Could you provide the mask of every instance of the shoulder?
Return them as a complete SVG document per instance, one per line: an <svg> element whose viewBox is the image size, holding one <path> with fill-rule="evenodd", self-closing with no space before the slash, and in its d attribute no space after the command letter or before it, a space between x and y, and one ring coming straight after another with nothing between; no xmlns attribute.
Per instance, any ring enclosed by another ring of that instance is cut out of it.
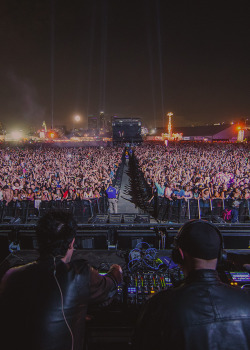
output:
<svg viewBox="0 0 250 350"><path fill-rule="evenodd" d="M32 274L33 271L36 271L37 266L37 262L35 261L27 264L14 267L12 267L6 271L2 278L1 282L1 286L8 284L10 284L19 280L19 279L23 280L25 279L25 275L29 275Z"/></svg>
<svg viewBox="0 0 250 350"><path fill-rule="evenodd" d="M223 283L221 283L218 288L219 295L223 301L224 307L226 309L234 309L239 311L241 309L245 311L248 315L249 318L250 316L250 293L237 287L233 287ZM216 295L218 295L217 292Z"/></svg>

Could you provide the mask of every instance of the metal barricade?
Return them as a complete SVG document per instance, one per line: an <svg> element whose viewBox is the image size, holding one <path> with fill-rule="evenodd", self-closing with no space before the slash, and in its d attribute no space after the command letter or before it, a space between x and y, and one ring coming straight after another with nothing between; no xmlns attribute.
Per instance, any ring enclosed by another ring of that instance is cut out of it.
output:
<svg viewBox="0 0 250 350"><path fill-rule="evenodd" d="M108 200L106 196L104 195L105 196L101 196L98 200L98 202L100 214L107 214L108 212Z"/></svg>
<svg viewBox="0 0 250 350"><path fill-rule="evenodd" d="M98 214L100 214L99 202L99 198L95 198L91 199L92 213L92 217L94 214L94 216Z"/></svg>
<svg viewBox="0 0 250 350"><path fill-rule="evenodd" d="M155 201L156 199L157 201L157 219L160 221L174 222L179 223L183 223L189 219L191 215L190 214L190 205L189 200L182 199L170 200L166 198L162 197L158 197L157 199L155 195Z"/></svg>
<svg viewBox="0 0 250 350"><path fill-rule="evenodd" d="M209 199L205 200L201 199L187 199L189 200L179 199L171 201L165 198L158 198L155 195L154 199L157 204L156 209L156 216L157 220L165 222L170 222L183 223L188 220L194 219L219 220L219 219L223 220L224 216L225 210L232 210L233 206L233 199L228 199L224 200L219 198L217 199ZM250 217L250 211L249 206L250 200L241 200L239 211L239 221L244 222L248 221ZM230 219L225 222L231 222L231 215Z"/></svg>
<svg viewBox="0 0 250 350"><path fill-rule="evenodd" d="M12 201L7 204L6 205L6 201L3 201L3 208L1 222L4 223L11 223L15 221L16 217L16 202Z"/></svg>
<svg viewBox="0 0 250 350"><path fill-rule="evenodd" d="M217 216L222 218L224 206L223 200L220 198L215 198L211 200L211 209L212 215Z"/></svg>
<svg viewBox="0 0 250 350"><path fill-rule="evenodd" d="M200 213L199 200L197 199L188 199L188 212L189 214L188 218L191 219L199 219L200 217Z"/></svg>
<svg viewBox="0 0 250 350"><path fill-rule="evenodd" d="M224 209L232 209L233 199L231 198L227 198L223 200L224 205Z"/></svg>
<svg viewBox="0 0 250 350"><path fill-rule="evenodd" d="M212 214L212 206L211 199L199 199L198 202L199 200L200 217L202 219L204 219L211 218Z"/></svg>
<svg viewBox="0 0 250 350"><path fill-rule="evenodd" d="M92 205L90 200L78 200L73 202L73 213L75 220L76 218L77 223L86 223L93 215L93 210Z"/></svg>
<svg viewBox="0 0 250 350"><path fill-rule="evenodd" d="M39 208L39 212L38 216L41 217L49 211L52 207L52 201L41 201Z"/></svg>
<svg viewBox="0 0 250 350"><path fill-rule="evenodd" d="M188 220L193 219L217 220L222 219L227 223L232 223L236 222L245 223L250 221L250 199L237 200L241 202L237 208L234 207L234 200L231 198L224 199L216 198L211 200L193 199L184 200L184 199L171 200L161 197L157 199L157 194L154 198L156 212L155 216L158 221L165 222L170 222L183 223ZM7 205L3 200L0 204L0 222L12 224L17 222L26 223L31 220L35 220L42 216L52 208L67 210L74 215L78 223L86 223L89 219L98 214L107 214L108 209L107 196L99 197L91 200L81 200L45 201L41 201L38 209L33 201L12 201Z"/></svg>
<svg viewBox="0 0 250 350"><path fill-rule="evenodd" d="M35 207L35 202L30 200L25 200L23 201L18 201L16 204L18 214L17 215L20 219L22 223L28 223L28 221L38 219L39 214L39 210Z"/></svg>
<svg viewBox="0 0 250 350"><path fill-rule="evenodd" d="M249 206L250 200L248 199L242 199L240 203L239 210L239 222L243 222L242 223L249 221L250 217Z"/></svg>

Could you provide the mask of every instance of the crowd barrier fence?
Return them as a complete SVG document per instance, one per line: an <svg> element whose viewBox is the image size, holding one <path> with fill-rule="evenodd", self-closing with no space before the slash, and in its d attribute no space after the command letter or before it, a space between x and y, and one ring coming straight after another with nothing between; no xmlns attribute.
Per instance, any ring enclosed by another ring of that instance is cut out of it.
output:
<svg viewBox="0 0 250 350"><path fill-rule="evenodd" d="M71 212L74 216L78 224L87 222L92 217L98 214L106 214L108 211L108 202L106 196L102 196L104 197L90 199L90 200L63 200L39 201L35 200L11 201L7 205L5 201L0 201L0 224L2 223L18 224L16 223L26 224L34 221L38 219L51 209L62 209Z"/></svg>
<svg viewBox="0 0 250 350"><path fill-rule="evenodd" d="M172 200L162 197L155 196L152 204L155 210L157 220L162 221L182 223L191 219L207 219L223 223L234 223L238 222L242 223L249 222L250 218L250 199L235 200L230 198L226 199L221 199L217 198L213 199L182 199Z"/></svg>
<svg viewBox="0 0 250 350"><path fill-rule="evenodd" d="M156 219L161 222L171 222L182 223L191 219L207 219L222 223L245 223L250 221L250 199L246 200L244 199L236 201L232 199L210 199L206 200L200 199L179 199L171 201L162 197L155 196L151 204ZM109 210L107 196L88 200L38 201L22 200L24 201L11 201L7 206L5 201L0 201L0 224L7 224L5 223L15 224L19 223L26 224L38 219L48 211L53 208L62 209L72 213L79 224L88 222L92 218L99 214L108 214Z"/></svg>

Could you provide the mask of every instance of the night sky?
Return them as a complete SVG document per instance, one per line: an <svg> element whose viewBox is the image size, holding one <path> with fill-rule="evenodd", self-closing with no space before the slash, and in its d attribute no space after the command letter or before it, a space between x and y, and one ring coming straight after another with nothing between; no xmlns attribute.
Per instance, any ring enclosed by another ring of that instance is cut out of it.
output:
<svg viewBox="0 0 250 350"><path fill-rule="evenodd" d="M150 128L163 125L164 117L170 111L174 113L174 124L178 126L185 125L225 122L250 117L250 4L248 0L239 0L234 2L221 0L214 1L120 0L1 0L0 9L0 43L1 47L0 62L0 121L4 122L8 129L15 127L23 128L29 125L40 127L44 119L49 127L53 118L54 126L64 124L70 129L73 125L73 116L78 114L83 118L78 125L87 128L87 115L97 115L102 109L106 116L139 117L143 119L144 125Z"/></svg>

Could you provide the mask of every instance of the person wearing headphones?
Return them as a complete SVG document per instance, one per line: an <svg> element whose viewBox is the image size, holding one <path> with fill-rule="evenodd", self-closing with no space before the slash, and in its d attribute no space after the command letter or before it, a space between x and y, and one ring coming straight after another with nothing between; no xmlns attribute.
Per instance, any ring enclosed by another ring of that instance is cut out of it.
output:
<svg viewBox="0 0 250 350"><path fill-rule="evenodd" d="M250 295L238 287L233 287L220 281L216 268L218 261L223 258L223 239L219 230L215 225L203 220L191 220L182 226L175 240L175 246L172 252L172 260L179 265L183 272L185 277L182 283L178 286L159 292L147 301L139 314L132 341L133 349L174 349L197 350L238 349L245 350L250 349Z"/></svg>
<svg viewBox="0 0 250 350"><path fill-rule="evenodd" d="M52 210L44 215L37 224L36 231L40 255L37 260L28 264L9 269L2 278L0 289L0 304L1 342L6 350L18 349L35 350L82 350L84 345L84 332L88 304L108 304L122 280L122 271L120 265L112 265L107 275L100 275L97 270L90 266L86 260L72 260L77 226L71 213L59 210Z"/></svg>

